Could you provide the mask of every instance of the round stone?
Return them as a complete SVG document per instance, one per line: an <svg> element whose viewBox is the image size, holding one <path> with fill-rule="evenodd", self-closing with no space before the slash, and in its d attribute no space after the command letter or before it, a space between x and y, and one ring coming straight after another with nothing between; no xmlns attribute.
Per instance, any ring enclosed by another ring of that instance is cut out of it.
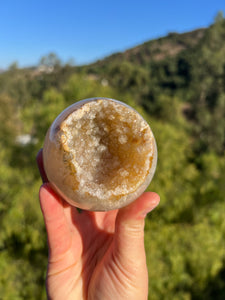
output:
<svg viewBox="0 0 225 300"><path fill-rule="evenodd" d="M125 104L116 100L104 98L90 98L75 103L63 111L54 121L48 131L44 142L43 153L44 167L49 181L54 190L71 205L84 209L96 211L105 211L120 208L130 203L143 193L149 184L154 174L157 161L157 151L155 139L151 130L147 122L143 119L141 115L132 108Z"/></svg>

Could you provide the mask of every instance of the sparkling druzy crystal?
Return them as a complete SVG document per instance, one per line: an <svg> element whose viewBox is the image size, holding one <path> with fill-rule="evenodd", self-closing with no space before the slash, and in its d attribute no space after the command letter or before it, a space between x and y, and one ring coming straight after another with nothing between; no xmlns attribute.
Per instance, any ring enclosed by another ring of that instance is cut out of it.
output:
<svg viewBox="0 0 225 300"><path fill-rule="evenodd" d="M103 211L110 210L122 207L130 203L143 193L153 177L156 166L157 158L157 152L155 140L152 132L148 124L134 109L123 103L112 99L102 98L91 98L76 103L67 108L57 117L49 129L45 139L43 154L45 171L50 182L54 190L72 205L83 209L99 211Z"/></svg>

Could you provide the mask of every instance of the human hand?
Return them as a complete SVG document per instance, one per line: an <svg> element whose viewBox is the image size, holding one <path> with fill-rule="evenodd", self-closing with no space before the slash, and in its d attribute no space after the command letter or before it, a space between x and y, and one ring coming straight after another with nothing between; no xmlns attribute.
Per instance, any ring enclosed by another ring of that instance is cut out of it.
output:
<svg viewBox="0 0 225 300"><path fill-rule="evenodd" d="M146 192L135 201L126 207L116 210L105 212L78 211L76 208L69 205L52 190L44 170L42 156L42 150L40 150L37 156L37 161L42 179L44 183L41 187L39 195L41 208L44 218L48 238L49 254L46 285L47 289L48 298L56 300L68 299L79 300L85 299L104 300L123 300L127 299L132 300L146 300L148 296L148 276L144 244L144 219L147 213L154 209L159 204L159 197L156 193L150 192Z"/></svg>

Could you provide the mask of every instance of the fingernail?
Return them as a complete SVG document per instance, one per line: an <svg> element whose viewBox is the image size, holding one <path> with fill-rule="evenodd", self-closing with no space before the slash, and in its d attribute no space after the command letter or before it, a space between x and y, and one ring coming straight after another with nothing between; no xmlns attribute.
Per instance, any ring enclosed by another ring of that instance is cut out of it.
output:
<svg viewBox="0 0 225 300"><path fill-rule="evenodd" d="M155 207L152 208L147 210L146 210L141 213L141 217L144 218L145 218L147 214L151 212Z"/></svg>
<svg viewBox="0 0 225 300"><path fill-rule="evenodd" d="M145 218L148 213L149 213L156 208L159 203L159 201L160 200L156 199L151 202L151 206L142 211L140 216L143 218Z"/></svg>

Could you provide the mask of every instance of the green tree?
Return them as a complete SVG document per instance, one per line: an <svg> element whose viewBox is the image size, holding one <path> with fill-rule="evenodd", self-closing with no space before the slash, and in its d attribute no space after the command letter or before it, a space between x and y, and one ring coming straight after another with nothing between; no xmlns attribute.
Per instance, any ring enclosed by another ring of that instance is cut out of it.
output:
<svg viewBox="0 0 225 300"><path fill-rule="evenodd" d="M225 135L224 137L225 127L224 119L225 115L225 87L224 83L225 73L225 58L224 54L225 48L225 20L220 16L213 25L209 29L195 55L196 56L193 62L192 75L193 80L190 88L192 92L190 98L195 122L193 127L193 131L196 137L196 145L197 151L203 152L208 151L215 151L219 154L223 154L225 145Z"/></svg>
<svg viewBox="0 0 225 300"><path fill-rule="evenodd" d="M48 54L47 55L42 57L40 60L39 64L42 65L47 66L45 67L50 67L54 68L56 67L60 67L61 63L61 62L60 58L54 53L52 52Z"/></svg>

